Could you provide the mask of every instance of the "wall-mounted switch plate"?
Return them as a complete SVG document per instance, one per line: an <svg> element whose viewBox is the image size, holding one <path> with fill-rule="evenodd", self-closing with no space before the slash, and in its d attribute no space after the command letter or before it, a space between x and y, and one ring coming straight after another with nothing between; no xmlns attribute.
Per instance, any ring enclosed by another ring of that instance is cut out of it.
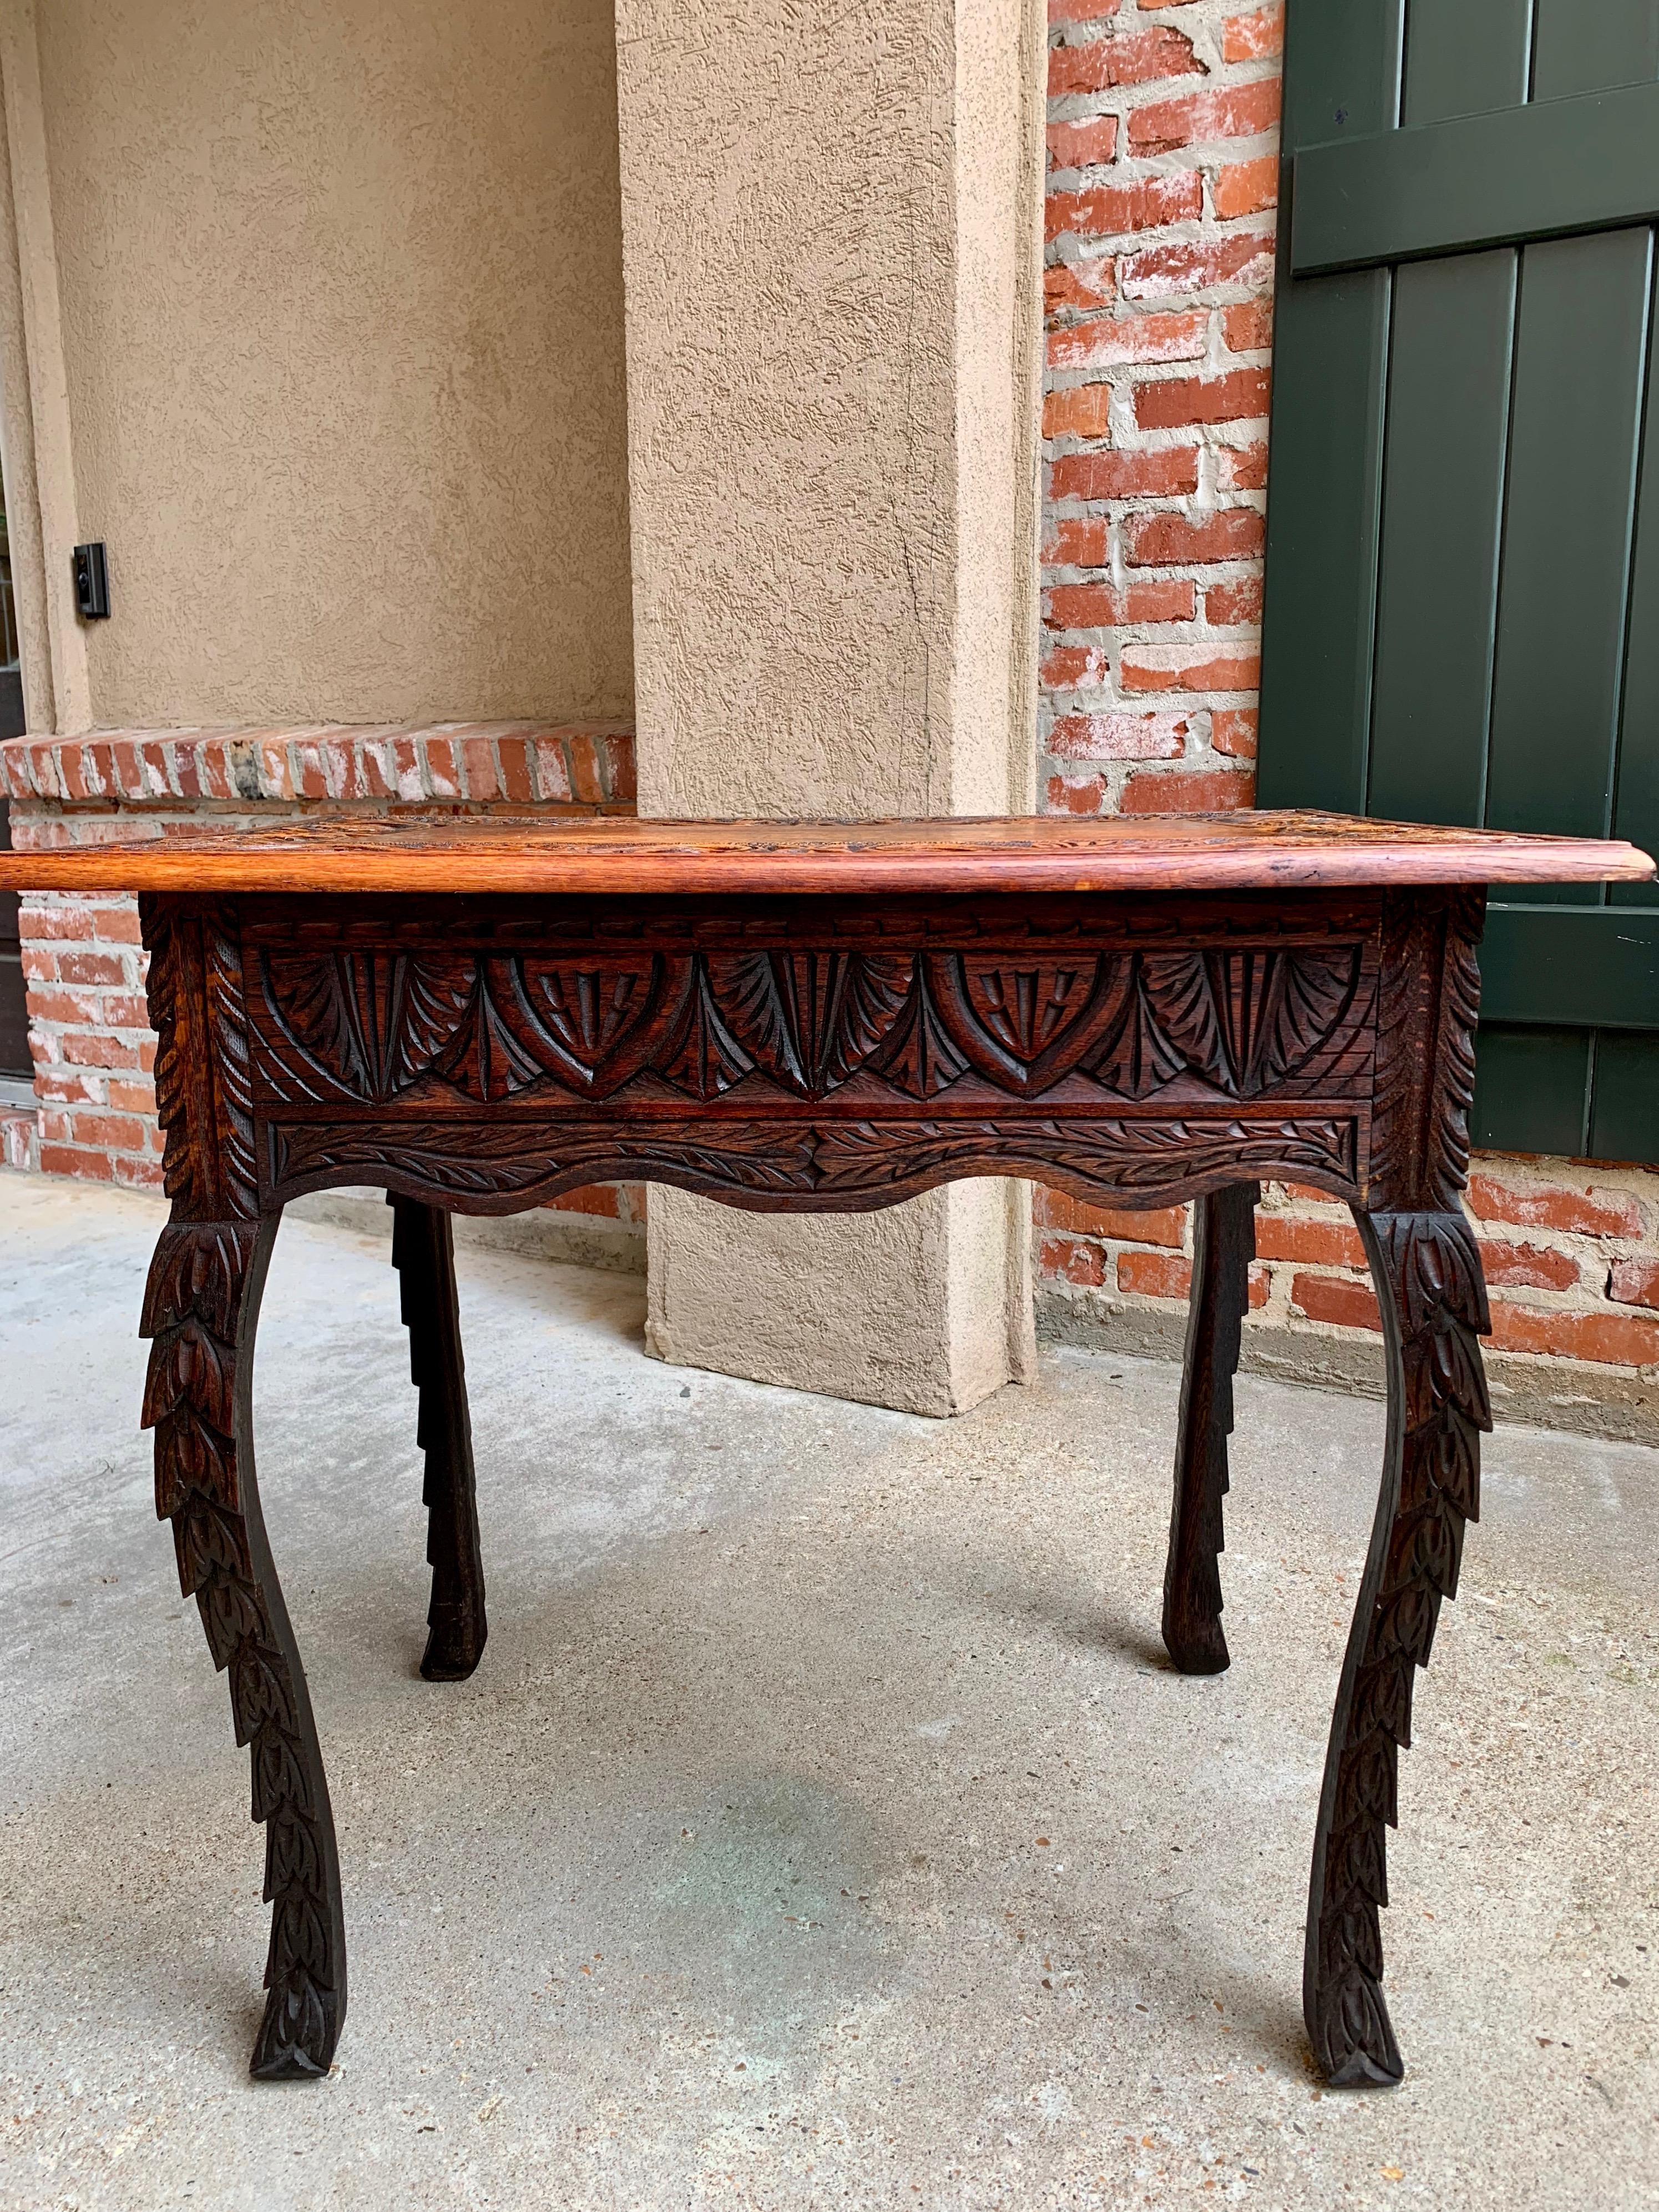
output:
<svg viewBox="0 0 1659 2212"><path fill-rule="evenodd" d="M105 543L98 541L74 547L73 563L77 614L85 620L108 618L110 607Z"/></svg>

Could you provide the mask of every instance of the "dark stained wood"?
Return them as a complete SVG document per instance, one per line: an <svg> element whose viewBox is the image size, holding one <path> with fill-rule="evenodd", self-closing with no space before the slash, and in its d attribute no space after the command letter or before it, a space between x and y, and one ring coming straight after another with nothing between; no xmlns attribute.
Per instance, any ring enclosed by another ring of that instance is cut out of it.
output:
<svg viewBox="0 0 1659 2212"><path fill-rule="evenodd" d="M483 1601L447 1212L511 1212L579 1183L639 1176L773 1212L868 1211L963 1176L1023 1173L1121 1207L1203 1200L1166 1602L1166 1633L1178 1665L1224 1665L1216 1561L1255 1183L1272 1176L1316 1184L1352 1206L1371 1256L1389 1329L1389 1437L1375 1533L1336 1707L1313 1865L1304 1988L1310 2039L1334 2082L1395 2080L1401 2064L1380 1993L1383 1844L1412 1691L1474 1507L1486 1400L1477 1335L1486 1318L1478 1252L1462 1221L1483 891L1461 884L1263 887L1037 895L1018 876L1034 845L1018 825L985 825L975 851L1002 890L964 897L956 859L901 830L818 832L824 885L804 892L801 843L767 860L749 829L723 854L670 853L672 892L642 899L625 840L611 896L506 894L336 896L149 891L141 901L171 1213L146 1300L159 1498L255 1762L255 1817L266 1821L273 1947L256 2070L282 2075L326 2070L345 2002L343 1924L325 1787L304 1684L259 1519L248 1429L248 1376L263 1261L283 1203L303 1191L367 1182L398 1197L398 1255L427 1453L437 1672L465 1672L483 1648ZM871 889L860 846L909 870L895 890ZM1443 856L1498 847L1429 840L1370 848ZM1340 868L1329 825L1301 848ZM518 850L548 867L549 841L524 831ZM1245 852L1237 822L1182 832L1218 836ZM424 850L453 857L467 842L448 834ZM1613 866L1599 846L1572 864Z"/></svg>
<svg viewBox="0 0 1659 2212"><path fill-rule="evenodd" d="M264 1528L252 1447L252 1368L258 1309L279 1218L212 1222L179 1219L162 1231L147 1285L141 1332L152 1341L143 1419L154 1429L157 1516L172 1522L182 1592L196 1597L215 1666L228 1675L236 1741L251 1751L253 1819L267 1831L264 1897L272 1908L264 2010L250 2067L258 2079L287 2080L326 2075L347 2006L343 1901L331 1807L307 1687Z"/></svg>
<svg viewBox="0 0 1659 2212"><path fill-rule="evenodd" d="M1198 1200L1194 1211L1194 1245L1188 1329L1177 1434L1174 1501L1165 1578L1162 1634L1171 1660L1183 1674L1215 1674L1228 1668L1230 1657L1220 1620L1223 1606L1218 1561L1224 1547L1222 1500L1228 1490L1228 1439L1234 1425L1233 1380L1239 1358L1250 1261L1255 1256L1254 1217L1261 1187L1251 1183L1233 1185Z"/></svg>
<svg viewBox="0 0 1659 2212"><path fill-rule="evenodd" d="M1399 824L1337 815L1261 810L1208 816L1179 815L1080 820L1053 817L856 823L609 821L323 815L257 830L0 855L0 888L240 893L495 892L562 896L732 895L1149 891L1385 884L1640 880L1655 872L1649 857L1621 843Z"/></svg>
<svg viewBox="0 0 1659 2212"><path fill-rule="evenodd" d="M418 1392L417 1442L424 1455L423 1500L428 1510L428 1561L433 1571L428 1642L419 1671L433 1681L465 1680L477 1668L487 1638L484 1583L476 1500L476 1485L450 1216L441 1210L388 1192L393 1215L392 1263L399 1276L402 1318L409 1332L411 1376Z"/></svg>

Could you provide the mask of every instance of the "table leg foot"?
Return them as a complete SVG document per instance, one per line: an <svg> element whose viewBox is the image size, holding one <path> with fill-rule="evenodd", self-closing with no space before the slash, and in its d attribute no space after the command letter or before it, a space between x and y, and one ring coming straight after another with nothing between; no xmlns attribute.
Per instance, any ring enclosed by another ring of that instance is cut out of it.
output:
<svg viewBox="0 0 1659 2212"><path fill-rule="evenodd" d="M143 1421L155 1430L157 1513L172 1522L183 1593L196 1598L215 1665L228 1674L236 1741L251 1751L253 1817L266 1831L265 1899L273 1908L265 1983L270 1996L252 2067L262 2079L326 2074L346 2008L344 1923L331 1807L307 1686L262 1520L252 1443L252 1370L258 1311L278 1216L252 1222L175 1222L162 1231L147 1285L142 1331L152 1340Z"/></svg>
<svg viewBox="0 0 1659 2212"><path fill-rule="evenodd" d="M1427 1664L1441 1601L1455 1595L1465 1522L1478 1517L1479 1437L1492 1424L1478 1338L1490 1328L1478 1248L1463 1214L1448 1212L1365 1213L1355 1208L1383 1313L1389 1391L1388 1441L1379 1503L1335 1705L1314 1853L1304 1967L1304 2018L1315 2055L1327 2078L1337 2087L1398 2081L1404 2068L1380 1989L1383 1969L1379 1910L1388 1903L1384 1825L1397 1825L1397 1752L1408 1744L1415 1669Z"/></svg>
<svg viewBox="0 0 1659 2212"><path fill-rule="evenodd" d="M1254 1253L1254 1216L1261 1188L1250 1182L1227 1188L1195 1202L1194 1266L1176 1460L1174 1498L1165 1575L1162 1632L1170 1659L1183 1674L1215 1674L1228 1668L1230 1656L1220 1619L1223 1608L1218 1558L1224 1547L1222 1499L1228 1489L1228 1439L1234 1424L1233 1386L1248 1297L1248 1267Z"/></svg>
<svg viewBox="0 0 1659 2212"><path fill-rule="evenodd" d="M411 1376L419 1394L417 1437L426 1460L422 1496L428 1510L428 1559L433 1571L428 1642L419 1671L429 1681L454 1681L468 1678L481 1661L488 1634L475 1477L450 1217L446 1211L389 1193L393 1215L393 1263L399 1274L402 1317L409 1332Z"/></svg>

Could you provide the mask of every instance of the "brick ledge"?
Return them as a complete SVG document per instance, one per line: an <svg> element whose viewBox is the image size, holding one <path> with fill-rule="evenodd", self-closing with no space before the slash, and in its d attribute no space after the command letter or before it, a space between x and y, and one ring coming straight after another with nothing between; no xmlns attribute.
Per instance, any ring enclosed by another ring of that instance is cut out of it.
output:
<svg viewBox="0 0 1659 2212"><path fill-rule="evenodd" d="M25 807L170 809L326 801L375 805L497 805L632 813L635 807L634 732L623 723L523 722L103 730L73 738L24 737L0 743L0 794Z"/></svg>

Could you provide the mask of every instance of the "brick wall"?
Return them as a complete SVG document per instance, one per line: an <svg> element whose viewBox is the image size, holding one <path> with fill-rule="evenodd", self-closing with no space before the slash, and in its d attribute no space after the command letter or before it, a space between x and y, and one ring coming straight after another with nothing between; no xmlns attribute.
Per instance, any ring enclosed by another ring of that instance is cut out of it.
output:
<svg viewBox="0 0 1659 2212"><path fill-rule="evenodd" d="M1085 813L1245 806L1254 797L1282 9L1214 0L1050 0L1042 687L1043 793L1050 811ZM1659 1175L1562 1162L1480 1158L1468 1193L1493 1297L1490 1354L1498 1401L1516 1415L1659 1439ZM1260 1216L1245 1356L1251 1364L1374 1382L1378 1316L1347 1212L1310 1190L1269 1185ZM1174 1352L1183 1326L1192 1231L1187 1209L1123 1214L1044 1192L1037 1200L1040 1281L1046 1328L1079 1340Z"/></svg>

